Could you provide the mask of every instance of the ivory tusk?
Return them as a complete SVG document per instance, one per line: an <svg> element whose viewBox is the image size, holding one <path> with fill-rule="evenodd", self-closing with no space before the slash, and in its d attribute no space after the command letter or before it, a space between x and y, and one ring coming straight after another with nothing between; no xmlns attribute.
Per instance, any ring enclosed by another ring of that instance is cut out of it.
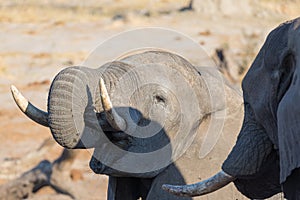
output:
<svg viewBox="0 0 300 200"><path fill-rule="evenodd" d="M106 117L111 126L116 129L124 131L126 128L126 123L124 119L120 116L118 114L115 109L114 109L111 101L109 96L103 79L101 77L100 79L100 91L101 99L104 111L105 111Z"/></svg>
<svg viewBox="0 0 300 200"><path fill-rule="evenodd" d="M41 110L36 107L29 102L18 90L14 85L11 85L11 91L14 99L16 103L22 112L26 115L31 119L39 124L44 126L49 127L48 122L48 113Z"/></svg>
<svg viewBox="0 0 300 200"><path fill-rule="evenodd" d="M235 178L229 175L223 171L221 171L210 178L209 178L201 182L199 182L194 184L178 186L165 184L161 188L172 194L179 196L189 197L198 196L204 195L215 191L225 186L231 182L235 180Z"/></svg>

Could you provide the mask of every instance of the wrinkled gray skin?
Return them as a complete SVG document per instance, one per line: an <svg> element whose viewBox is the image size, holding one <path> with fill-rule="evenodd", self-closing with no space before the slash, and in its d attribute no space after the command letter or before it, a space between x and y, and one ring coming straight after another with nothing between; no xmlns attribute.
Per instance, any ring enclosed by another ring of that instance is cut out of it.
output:
<svg viewBox="0 0 300 200"><path fill-rule="evenodd" d="M48 98L48 112L40 115L48 115L48 124L55 139L62 146L68 148L96 148L89 165L96 174L105 174L109 176L108 200L131 200L140 198L149 200L162 199L180 199L160 189L163 183L184 184L198 180L201 169L206 168L205 161L199 158L199 150L208 129L213 130L214 134L223 132L226 136L221 136L221 145L217 144L218 148L210 153L211 157L225 158L231 146L234 137L232 133L236 132L240 127L242 116L242 99L235 91L223 83L214 70L201 71L179 56L161 51L150 51L134 55L104 65L97 69L93 69L82 67L71 67L63 70L53 79ZM100 96L99 83L101 77L104 81L110 98L117 113L125 120L128 128L124 131L117 130L111 126L104 111ZM127 152L142 153L152 152L161 149L167 145L167 149L153 160L148 160L126 161ZM139 132L136 126L145 127L149 122L153 123L159 132L152 137L141 138L126 134L128 132L143 135L143 131ZM224 122L225 116L218 115L219 126L210 125L213 120L211 114L224 111L232 117L228 122ZM109 148L111 142L114 146L127 151L120 153ZM150 168L146 171L136 170L131 166L143 166ZM121 167L129 167L129 171L119 170L117 163L121 163ZM181 158L173 162L173 156ZM214 141L216 142L219 136L216 134ZM145 84L146 78L151 84ZM121 90L117 87L121 81ZM160 166L163 160L165 165ZM185 150L185 145L190 148ZM45 119L41 124L45 125ZM184 199L192 199L190 196ZM231 103L226 105L226 101Z"/></svg>
<svg viewBox="0 0 300 200"><path fill-rule="evenodd" d="M281 190L280 183L284 183L286 179L291 173L293 169L300 167L300 147L298 142L300 141L299 126L300 115L299 96L300 83L298 77L300 74L300 18L281 25L270 33L244 79L242 84L244 96L245 108L245 117L243 127L239 136L236 144L229 156L223 165L223 170L229 174L238 178L235 185L250 198L265 198L273 195Z"/></svg>
<svg viewBox="0 0 300 200"><path fill-rule="evenodd" d="M292 173L293 170L300 167L300 136L299 132L300 128L300 79L297 77L300 76L300 18L292 21L282 24L270 33L260 51L242 82L245 110L244 122L236 143L222 167L223 171L235 178L234 183L238 190L251 199L262 199L267 198L281 191L281 186ZM178 195L190 196L194 194L200 195L199 190L195 186L193 191L187 195L184 194L184 187L178 186L177 188L170 186L164 186L166 190Z"/></svg>
<svg viewBox="0 0 300 200"><path fill-rule="evenodd" d="M121 148L133 152L151 152L169 143L170 138L174 137L179 128L177 125L183 123L179 121L182 120L192 126L199 126L199 122L205 115L209 113L210 107L209 102L201 101L200 107L202 113L191 115L187 113L181 113L180 106L177 98L178 94L172 94L175 92L183 92L184 88L179 85L174 86L180 89L177 91L168 91L168 89L163 87L170 83L165 79L166 85L160 85L154 84L140 87L141 83L148 74L140 72L146 69L138 69L143 65L159 64L163 66L164 70L169 70L168 77L172 82L172 74L171 70L176 70L187 80L195 93L198 99L203 99L208 96L204 81L200 77L197 70L189 63L180 57L164 52L148 52L125 58L123 60L110 63L97 69L93 69L77 67L73 68L68 68L59 73L54 80L50 89L48 102L49 124L53 135L57 142L67 148L78 148L95 147L95 152L90 162L90 166L93 171L98 174L105 174L110 176L108 194L108 199L129 199L145 198L162 192L153 191L152 184L160 178L154 179L166 168L160 168L144 173L130 173L117 170L111 167L116 160L123 155L114 155L111 150L104 147L107 140L94 123L100 123L103 130L110 139L114 143ZM137 88L133 98L131 97L129 106L137 111L137 117L128 116L127 109L123 111L121 107L116 107L117 113L127 121L134 121L138 125L146 124L153 110L160 115L167 113L167 121L160 123L164 123L164 129L161 137L153 137L146 139L140 139L130 136L126 136L122 139L112 136L113 132L117 133L119 131L113 129L106 120L101 103L99 88L99 78L102 77L105 83L112 102L124 102L125 96L129 89L127 88ZM184 179L174 165L170 165L167 171L177 183L184 182ZM126 79L121 91L116 91L115 87L121 78ZM84 121L89 123L80 123L83 114L74 115L74 120L72 117L71 110L75 113L84 113ZM160 198L167 199L175 199L165 192L161 191L164 193ZM97 110L97 122L95 122L93 109ZM171 149L166 153L169 160L172 153ZM152 76L158 76L160 72L152 72ZM175 79L172 84L179 84ZM79 105L77 110L72 106ZM63 113L64 119L62 119L61 113ZM186 126L187 131L190 126ZM161 190L159 186L156 190ZM102 161L107 162L105 165ZM151 194L147 194L151 190Z"/></svg>

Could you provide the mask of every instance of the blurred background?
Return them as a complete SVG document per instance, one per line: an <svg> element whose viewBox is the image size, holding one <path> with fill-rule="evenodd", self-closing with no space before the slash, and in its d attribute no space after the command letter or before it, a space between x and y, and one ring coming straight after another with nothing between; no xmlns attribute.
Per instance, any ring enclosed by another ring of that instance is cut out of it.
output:
<svg viewBox="0 0 300 200"><path fill-rule="evenodd" d="M300 13L300 0L246 0L242 1L226 0L100 0L50 0L0 0L0 98L1 102L0 111L0 186L19 177L25 172L33 168L41 161L46 159L51 162L61 155L62 148L57 145L52 138L49 130L31 121L20 112L14 103L9 90L11 84L16 85L28 99L41 108L46 110L48 90L52 79L60 70L66 67L83 63L93 49L110 37L123 31L146 27L162 27L178 31L188 36L198 43L215 62L231 84L238 88L242 79L269 32L281 23L297 17ZM90 157L90 152L81 150L72 162L68 172L74 187L87 199L106 200L107 177L93 174L88 165ZM28 199L70 199L70 196L59 194L51 187L44 187ZM181 38L173 38L175 44ZM106 51L114 51L113 47Z"/></svg>

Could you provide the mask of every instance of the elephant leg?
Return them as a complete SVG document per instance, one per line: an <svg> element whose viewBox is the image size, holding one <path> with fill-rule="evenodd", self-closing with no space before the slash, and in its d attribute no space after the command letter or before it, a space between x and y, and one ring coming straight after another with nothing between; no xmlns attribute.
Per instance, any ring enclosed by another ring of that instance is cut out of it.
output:
<svg viewBox="0 0 300 200"><path fill-rule="evenodd" d="M108 187L107 194L107 200L114 200L115 198L115 194L117 182L117 178L113 177L109 177Z"/></svg>
<svg viewBox="0 0 300 200"><path fill-rule="evenodd" d="M141 185L143 185L140 180L139 178L115 177L109 177L108 194L107 200L136 200L140 198L141 197L145 196L145 194L143 194L143 190L141 190Z"/></svg>
<svg viewBox="0 0 300 200"><path fill-rule="evenodd" d="M170 184L179 185L186 184L186 183L183 176L180 171L175 165L176 164L171 164L162 172L156 177L154 179L151 185L151 187L147 196L146 200L192 200L192 198L190 197L181 197L175 196L167 192L162 189L162 185L166 183Z"/></svg>
<svg viewBox="0 0 300 200"><path fill-rule="evenodd" d="M294 200L299 200L300 198L300 168L297 168L293 170L290 176L288 176L286 180L283 184L283 187L284 197L289 200L291 199Z"/></svg>

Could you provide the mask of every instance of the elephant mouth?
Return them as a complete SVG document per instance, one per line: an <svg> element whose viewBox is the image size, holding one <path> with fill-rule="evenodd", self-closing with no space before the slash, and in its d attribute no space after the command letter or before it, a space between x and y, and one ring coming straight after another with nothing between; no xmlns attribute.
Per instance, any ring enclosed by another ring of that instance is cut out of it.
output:
<svg viewBox="0 0 300 200"><path fill-rule="evenodd" d="M98 148L98 147L94 149L94 152L89 163L90 169L92 169L95 174L103 174L111 176L120 176L118 177L124 176L125 178L126 174L127 173L122 172L112 168L112 167L109 166L114 166L114 163L119 161L120 158L111 155L111 154L107 152L104 154L100 152L103 152L106 146L107 147L109 145L103 145L103 146ZM109 149L109 148L110 147L106 148Z"/></svg>
<svg viewBox="0 0 300 200"><path fill-rule="evenodd" d="M129 135L124 132L115 130L116 131L111 131L111 130L109 131L104 131L104 133L111 143L115 145L123 150L127 151L130 145L130 142L132 138L133 137ZM94 148L97 149L97 146Z"/></svg>

